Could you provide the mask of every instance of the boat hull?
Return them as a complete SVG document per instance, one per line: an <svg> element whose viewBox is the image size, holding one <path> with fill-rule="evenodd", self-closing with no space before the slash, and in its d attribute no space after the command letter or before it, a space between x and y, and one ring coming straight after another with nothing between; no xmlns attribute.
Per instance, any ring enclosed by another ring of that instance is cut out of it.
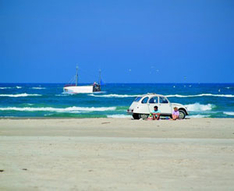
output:
<svg viewBox="0 0 234 191"><path fill-rule="evenodd" d="M76 93L74 94L81 93L91 93L100 91L100 86L96 86L90 85L88 86L66 86L62 89L64 89L64 92L71 93Z"/></svg>

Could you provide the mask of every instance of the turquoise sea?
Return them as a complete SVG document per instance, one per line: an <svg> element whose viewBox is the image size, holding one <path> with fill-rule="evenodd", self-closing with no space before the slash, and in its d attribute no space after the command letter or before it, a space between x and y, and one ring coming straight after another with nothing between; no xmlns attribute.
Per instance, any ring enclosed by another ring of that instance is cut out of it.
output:
<svg viewBox="0 0 234 191"><path fill-rule="evenodd" d="M4 118L11 117L27 117L60 118L70 117L75 118L103 117L106 118L130 118L126 111L136 96L148 93L157 93L167 96L170 101L183 104L186 106L190 113L190 115L186 118L234 118L234 84L167 84L106 84L102 86L102 92L93 94L75 94L77 95L63 93L63 86L66 84L18 84L0 83L0 117Z"/></svg>

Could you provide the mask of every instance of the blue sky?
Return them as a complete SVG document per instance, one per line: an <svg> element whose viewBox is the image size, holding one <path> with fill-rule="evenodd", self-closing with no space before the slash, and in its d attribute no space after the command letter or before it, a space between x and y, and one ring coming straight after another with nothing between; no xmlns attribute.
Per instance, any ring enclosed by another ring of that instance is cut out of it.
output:
<svg viewBox="0 0 234 191"><path fill-rule="evenodd" d="M144 0L115 0L32 0L0 0L0 82L5 83L29 82L34 83L67 83L75 73L76 64L79 66L80 82L92 82L98 79L98 72L101 68L103 80L107 83L173 83L177 82L182 83L223 83L234 82L234 1L230 0Z"/></svg>

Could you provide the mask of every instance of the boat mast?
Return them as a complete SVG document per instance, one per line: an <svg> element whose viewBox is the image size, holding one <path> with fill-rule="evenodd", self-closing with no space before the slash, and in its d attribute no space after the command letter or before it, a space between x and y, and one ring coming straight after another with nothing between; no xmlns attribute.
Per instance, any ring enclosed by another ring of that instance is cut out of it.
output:
<svg viewBox="0 0 234 191"><path fill-rule="evenodd" d="M99 85L101 85L101 69L99 69Z"/></svg>
<svg viewBox="0 0 234 191"><path fill-rule="evenodd" d="M76 87L78 83L78 66L76 66Z"/></svg>

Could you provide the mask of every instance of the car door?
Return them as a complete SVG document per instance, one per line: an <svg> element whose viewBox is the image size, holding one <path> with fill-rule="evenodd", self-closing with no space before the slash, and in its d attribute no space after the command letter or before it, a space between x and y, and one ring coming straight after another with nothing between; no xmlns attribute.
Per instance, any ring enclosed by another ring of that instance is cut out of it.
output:
<svg viewBox="0 0 234 191"><path fill-rule="evenodd" d="M172 114L172 109L171 104L166 97L162 96L159 96L159 102L158 107L162 114Z"/></svg>
<svg viewBox="0 0 234 191"><path fill-rule="evenodd" d="M140 107L138 109L138 113L147 114L149 114L148 102L149 98L148 96L146 97L143 99L142 99Z"/></svg>
<svg viewBox="0 0 234 191"><path fill-rule="evenodd" d="M159 106L158 100L158 96L154 96L150 98L148 104L149 110L151 114L154 110L154 106Z"/></svg>
<svg viewBox="0 0 234 191"><path fill-rule="evenodd" d="M141 100L139 104L137 104L133 110L133 113L138 114L149 114L148 101L149 97L147 97L149 96L145 97Z"/></svg>

